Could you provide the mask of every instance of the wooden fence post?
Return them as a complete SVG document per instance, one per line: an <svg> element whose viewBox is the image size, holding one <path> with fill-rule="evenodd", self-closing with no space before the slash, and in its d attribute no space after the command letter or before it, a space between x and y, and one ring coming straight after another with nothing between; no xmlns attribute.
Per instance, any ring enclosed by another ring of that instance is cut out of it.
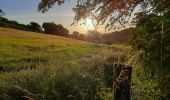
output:
<svg viewBox="0 0 170 100"><path fill-rule="evenodd" d="M114 94L114 100L130 100L130 85L131 79L132 67L128 66L125 66L124 64L123 68L121 64L121 72L120 72L118 77L114 81L113 89L114 91L113 96Z"/></svg>

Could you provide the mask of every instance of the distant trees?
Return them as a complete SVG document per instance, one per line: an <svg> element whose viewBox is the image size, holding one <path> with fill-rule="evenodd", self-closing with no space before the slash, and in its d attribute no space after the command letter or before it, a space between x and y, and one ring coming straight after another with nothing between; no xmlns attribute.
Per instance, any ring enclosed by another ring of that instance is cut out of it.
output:
<svg viewBox="0 0 170 100"><path fill-rule="evenodd" d="M0 17L6 14L4 12L1 8L0 10Z"/></svg>
<svg viewBox="0 0 170 100"><path fill-rule="evenodd" d="M72 31L74 32L71 34L70 33L70 38L76 39L80 40L87 41L95 43L100 43L107 44L111 45L109 44L124 44L130 41L129 38L132 38L132 33L134 33L134 28L130 28L128 29L127 29L119 31L108 33L101 34L100 32L93 30L89 30L89 32L88 30L86 34L82 34L76 31Z"/></svg>
<svg viewBox="0 0 170 100"><path fill-rule="evenodd" d="M56 25L55 23L43 23L42 28L44 28L44 32L47 34L50 34L64 36L68 36L69 32L69 30L65 28L60 24Z"/></svg>
<svg viewBox="0 0 170 100"><path fill-rule="evenodd" d="M35 22L29 22L31 23L27 25L19 23L16 21L6 19L8 18L0 17L1 18L0 23L0 27L14 28L17 29L31 31L38 32L42 32L41 26L37 23Z"/></svg>
<svg viewBox="0 0 170 100"><path fill-rule="evenodd" d="M44 31L44 33L49 34L57 35L61 36L68 37L75 39L86 41L97 43L104 43L109 44L118 43L122 43L126 42L124 38L125 36L126 38L127 34L121 34L123 31L121 32L116 32L119 34L115 34L115 32L114 32L107 34L101 34L97 31L93 30L88 31L86 34L81 34L80 32L76 31L75 31L71 34L69 34L69 30L68 29L63 27L63 25L59 24L58 25L54 23L50 22L43 23L42 27L41 29L41 25L39 25L39 24L35 22L31 22L28 24L27 25L19 23L16 21L8 20L7 18L1 17L0 18L1 18L0 23L0 27L4 27L17 29L30 31L37 32L42 32ZM125 31L124 32L128 33L129 32ZM42 30L43 27L44 30Z"/></svg>
<svg viewBox="0 0 170 100"><path fill-rule="evenodd" d="M129 42L132 37L131 35L134 33L134 28L127 28L129 29L120 30L122 31L117 31L105 34L102 35L103 39L103 43L108 44L123 44Z"/></svg>
<svg viewBox="0 0 170 100"><path fill-rule="evenodd" d="M102 43L102 35L97 31L93 30L89 30L86 34L82 34L76 31L73 32L70 36L71 38L80 40L87 41L95 43Z"/></svg>
<svg viewBox="0 0 170 100"><path fill-rule="evenodd" d="M24 30L36 32L43 32L42 28L43 28L44 28L44 32L47 34L59 35L60 36L68 37L69 33L69 30L68 29L63 27L64 26L60 24L56 25L56 24L51 22L43 23L42 27L41 29L41 25L37 24L39 23L34 22L30 22L30 23L26 25L27 24L18 23L17 21L9 20L8 19L1 16L0 17L0 27L13 28L15 29ZM79 39L84 40L84 35L80 34L80 36L78 32L77 37L78 35ZM0 10L0 14L2 12L1 8Z"/></svg>
<svg viewBox="0 0 170 100"><path fill-rule="evenodd" d="M89 30L87 33L87 37L88 41L95 43L102 43L103 41L102 42L102 37L101 33L95 30Z"/></svg>
<svg viewBox="0 0 170 100"><path fill-rule="evenodd" d="M14 28L17 29L31 31L38 32L42 32L41 26L37 23L35 22L30 22L30 24L28 25L23 24L16 22L18 21L8 20L8 19L1 16L1 14L0 15L0 27ZM2 11L0 8L0 10L0 14Z"/></svg>
<svg viewBox="0 0 170 100"><path fill-rule="evenodd" d="M80 34L79 32L75 31L72 33L72 37L74 38L78 38Z"/></svg>
<svg viewBox="0 0 170 100"><path fill-rule="evenodd" d="M74 31L70 36L71 38L81 40L86 40L86 35L84 34L82 34L76 31Z"/></svg>
<svg viewBox="0 0 170 100"><path fill-rule="evenodd" d="M79 34L79 40L86 40L86 38L87 38L85 34Z"/></svg>
<svg viewBox="0 0 170 100"><path fill-rule="evenodd" d="M15 21L10 20L6 19L8 18L0 17L1 18L0 23L0 27L14 28L16 29L25 30L29 30L28 25L23 24L19 24L19 23Z"/></svg>
<svg viewBox="0 0 170 100"><path fill-rule="evenodd" d="M29 26L31 30L38 32L42 32L41 26L37 23L35 22L30 22Z"/></svg>

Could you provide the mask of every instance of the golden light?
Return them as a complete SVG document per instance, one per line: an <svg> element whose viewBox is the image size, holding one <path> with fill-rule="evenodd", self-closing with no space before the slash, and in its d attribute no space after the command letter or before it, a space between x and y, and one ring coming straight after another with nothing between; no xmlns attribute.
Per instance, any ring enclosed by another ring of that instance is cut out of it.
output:
<svg viewBox="0 0 170 100"><path fill-rule="evenodd" d="M92 19L88 18L85 20L85 26L91 29L95 27L93 27L93 23Z"/></svg>

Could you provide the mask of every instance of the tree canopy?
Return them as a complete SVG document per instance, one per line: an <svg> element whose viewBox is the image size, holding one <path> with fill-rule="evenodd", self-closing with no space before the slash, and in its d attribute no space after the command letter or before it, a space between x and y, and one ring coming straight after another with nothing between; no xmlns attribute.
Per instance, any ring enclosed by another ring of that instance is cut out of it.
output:
<svg viewBox="0 0 170 100"><path fill-rule="evenodd" d="M63 36L67 36L69 34L69 30L65 28L60 24L56 25L55 23L43 23L42 28L44 28L45 33L48 34L58 35Z"/></svg>
<svg viewBox="0 0 170 100"><path fill-rule="evenodd" d="M106 28L109 29L115 28L117 27L124 26L132 21L132 19L137 12L150 13L155 13L160 14L166 12L167 9L170 8L170 1L168 0L77 0L77 4L73 9L74 12L76 13L74 19L74 23L75 23L83 19L86 19L88 16L96 22L96 26L98 25L102 25L106 24ZM47 9L53 8L51 7L55 4L61 5L63 4L68 0L41 0L41 1L38 6L38 11L45 12L49 10Z"/></svg>
<svg viewBox="0 0 170 100"><path fill-rule="evenodd" d="M31 30L38 32L42 32L41 26L37 23L35 22L30 22L29 26Z"/></svg>

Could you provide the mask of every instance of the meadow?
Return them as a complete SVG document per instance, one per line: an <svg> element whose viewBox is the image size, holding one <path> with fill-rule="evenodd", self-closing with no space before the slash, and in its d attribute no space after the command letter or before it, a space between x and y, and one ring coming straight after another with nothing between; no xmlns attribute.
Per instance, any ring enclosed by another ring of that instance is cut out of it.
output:
<svg viewBox="0 0 170 100"><path fill-rule="evenodd" d="M107 86L107 81L105 78L104 70L106 66L111 66L115 63L125 63L128 59L127 55L131 52L130 47L126 46L118 45L114 45L110 46L102 44L94 44L87 42L72 39L51 35L40 33L30 32L13 29L5 28L0 28L0 93L0 97L6 100L10 100L11 99L16 100L20 100L24 99L31 100L35 99L36 100L66 100L70 99L79 100L89 100L99 99L112 100L113 98L112 89Z"/></svg>

